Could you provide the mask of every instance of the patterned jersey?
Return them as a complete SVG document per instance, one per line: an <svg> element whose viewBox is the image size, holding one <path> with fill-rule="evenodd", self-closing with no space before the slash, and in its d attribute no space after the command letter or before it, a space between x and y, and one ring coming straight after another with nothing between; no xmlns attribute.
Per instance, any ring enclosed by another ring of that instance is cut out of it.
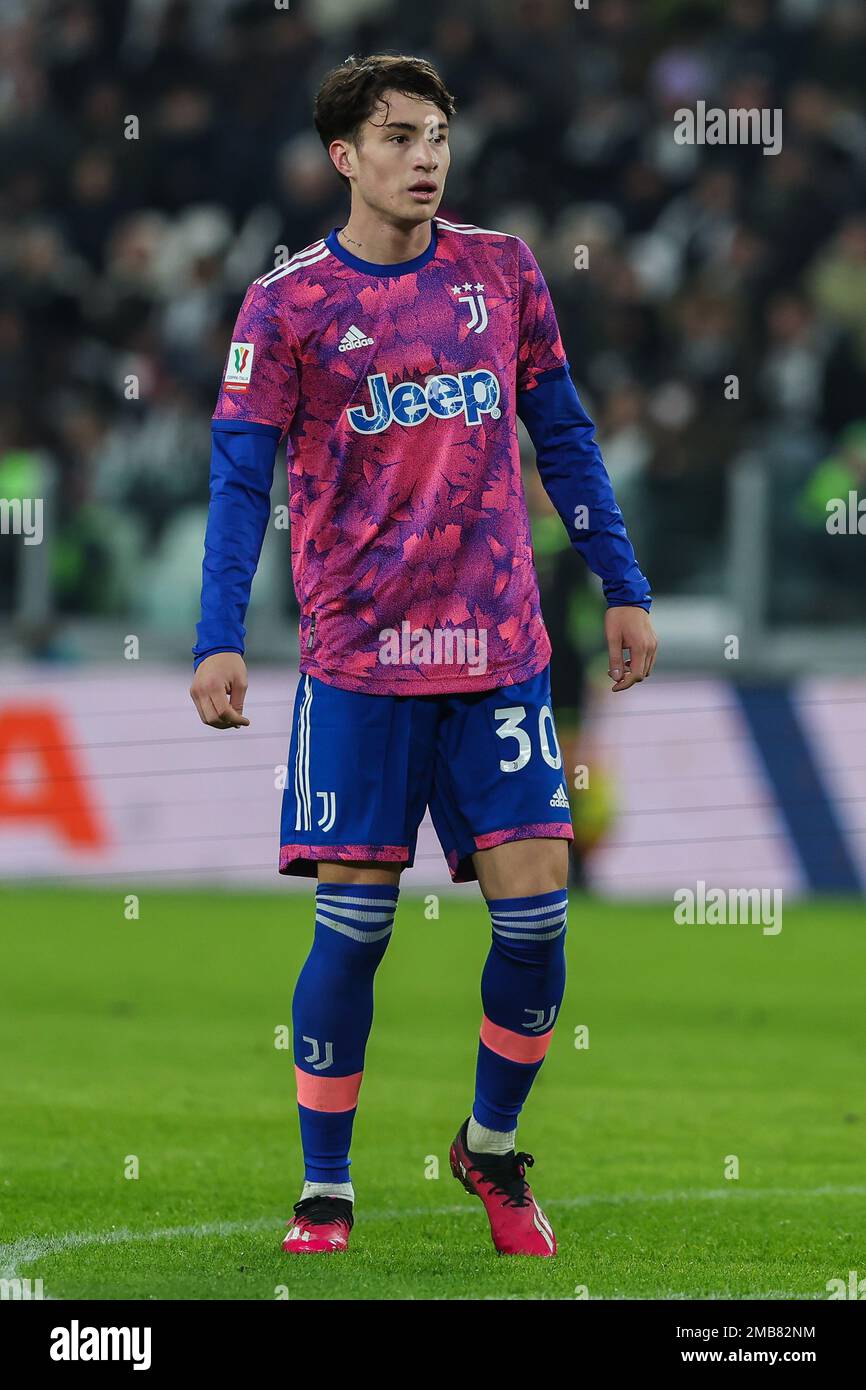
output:
<svg viewBox="0 0 866 1390"><path fill-rule="evenodd" d="M214 420L272 425L287 437L293 580L300 608L300 669L336 686L360 692L415 695L491 689L530 678L550 661L550 643L542 620L516 432L517 393L532 390L540 374L565 367L566 359L547 285L528 246L515 236L435 218L429 247L420 257L395 265L374 265L348 253L334 231L250 285L238 316Z"/></svg>

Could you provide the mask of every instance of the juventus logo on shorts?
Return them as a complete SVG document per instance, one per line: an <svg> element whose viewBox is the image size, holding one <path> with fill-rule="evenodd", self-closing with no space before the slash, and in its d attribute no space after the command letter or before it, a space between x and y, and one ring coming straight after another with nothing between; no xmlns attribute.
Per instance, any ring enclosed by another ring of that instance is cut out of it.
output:
<svg viewBox="0 0 866 1390"><path fill-rule="evenodd" d="M323 830L327 831L331 829L335 823L336 809L336 794L333 790L329 792L317 792L316 795L323 801L322 814L317 822L317 826Z"/></svg>

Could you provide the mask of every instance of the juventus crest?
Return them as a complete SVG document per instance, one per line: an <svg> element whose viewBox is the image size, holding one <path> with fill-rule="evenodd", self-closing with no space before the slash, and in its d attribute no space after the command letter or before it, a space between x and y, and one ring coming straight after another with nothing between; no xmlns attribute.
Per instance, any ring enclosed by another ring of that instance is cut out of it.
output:
<svg viewBox="0 0 866 1390"><path fill-rule="evenodd" d="M472 283L466 283L461 286L457 285L452 286L452 293L459 303L463 303L469 305L469 321L468 326L476 333L481 333L488 327L488 315L484 295L484 285L480 283L474 284L474 293Z"/></svg>

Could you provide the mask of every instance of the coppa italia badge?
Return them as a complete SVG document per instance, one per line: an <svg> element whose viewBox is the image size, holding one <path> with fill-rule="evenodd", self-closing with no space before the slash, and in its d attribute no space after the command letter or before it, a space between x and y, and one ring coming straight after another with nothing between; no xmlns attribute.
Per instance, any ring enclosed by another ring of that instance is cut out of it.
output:
<svg viewBox="0 0 866 1390"><path fill-rule="evenodd" d="M254 345L249 343L231 342L224 382L227 390L245 391L250 381L254 350Z"/></svg>

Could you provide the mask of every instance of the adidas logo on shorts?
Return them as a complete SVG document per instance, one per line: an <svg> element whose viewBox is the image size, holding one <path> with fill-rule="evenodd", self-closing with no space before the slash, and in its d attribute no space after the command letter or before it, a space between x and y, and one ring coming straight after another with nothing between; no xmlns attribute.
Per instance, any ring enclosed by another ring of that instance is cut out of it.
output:
<svg viewBox="0 0 866 1390"><path fill-rule="evenodd" d="M560 784L549 803L551 807L562 808L569 808L570 805L564 784Z"/></svg>
<svg viewBox="0 0 866 1390"><path fill-rule="evenodd" d="M372 346L374 342L373 338L365 336L357 326L351 325L339 343L339 351L344 352L364 346Z"/></svg>

